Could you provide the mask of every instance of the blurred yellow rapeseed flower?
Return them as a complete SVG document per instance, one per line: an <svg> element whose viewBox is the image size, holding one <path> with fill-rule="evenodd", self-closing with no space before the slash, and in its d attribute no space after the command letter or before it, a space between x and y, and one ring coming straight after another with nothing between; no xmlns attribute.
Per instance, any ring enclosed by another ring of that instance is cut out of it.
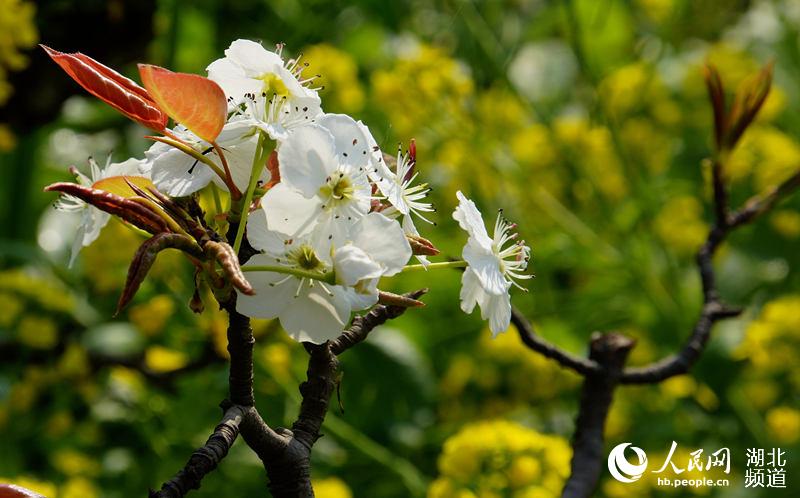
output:
<svg viewBox="0 0 800 498"><path fill-rule="evenodd" d="M559 493L568 473L571 449L562 437L542 434L514 422L500 420L468 424L446 441L438 462L440 476L430 485L427 498L495 497L506 497L519 498L532 496L555 497Z"/></svg>
<svg viewBox="0 0 800 498"><path fill-rule="evenodd" d="M506 89L501 87L493 87L477 94L475 106L475 112L479 120L480 133L484 133L488 130L492 136L503 139L510 133L517 131L526 124L527 118L526 110L517 96Z"/></svg>
<svg viewBox="0 0 800 498"><path fill-rule="evenodd" d="M549 129L543 125L537 123L518 129L511 137L510 145L512 154L515 160L530 169L542 169L553 165L558 159L558 152L553 145L551 135Z"/></svg>
<svg viewBox="0 0 800 498"><path fill-rule="evenodd" d="M787 444L795 444L800 438L800 413L797 409L785 406L778 406L768 411L766 418L766 422L769 434L776 441Z"/></svg>
<svg viewBox="0 0 800 498"><path fill-rule="evenodd" d="M782 372L795 368L797 356L800 350L800 295L793 294L780 297L767 303L761 310L759 316L748 325L743 341L737 349L737 356L749 359L755 368L763 373Z"/></svg>
<svg viewBox="0 0 800 498"><path fill-rule="evenodd" d="M774 230L786 238L793 239L800 237L800 213L792 210L779 210L773 212L770 217L770 223Z"/></svg>
<svg viewBox="0 0 800 498"><path fill-rule="evenodd" d="M269 343L263 348L261 356L264 365L270 372L274 376L283 381L288 381L291 377L292 357L290 347L286 344L281 342Z"/></svg>
<svg viewBox="0 0 800 498"><path fill-rule="evenodd" d="M130 321L144 334L150 336L154 335L162 330L173 313L175 305L174 299L168 295L157 295L148 301L131 307L128 313Z"/></svg>
<svg viewBox="0 0 800 498"><path fill-rule="evenodd" d="M50 318L45 316L25 315L19 322L17 326L17 336L19 341L27 346L36 349L51 349L58 343L58 329L57 324Z"/></svg>
<svg viewBox="0 0 800 498"><path fill-rule="evenodd" d="M636 0L635 3L645 14L650 20L657 24L662 24L670 20L677 11L678 7L678 2L675 0Z"/></svg>
<svg viewBox="0 0 800 498"><path fill-rule="evenodd" d="M609 75L600 83L599 91L605 106L616 116L623 116L637 110L642 106L654 100L653 89L657 82L652 68L642 62L638 62L621 67Z"/></svg>
<svg viewBox="0 0 800 498"><path fill-rule="evenodd" d="M797 165L800 161L800 144L784 132L770 126L756 126L749 130L743 137L741 142L733 152L726 164L726 172L732 181L740 181L752 175L754 190L759 191L779 183L796 171Z"/></svg>
<svg viewBox="0 0 800 498"><path fill-rule="evenodd" d="M185 353L158 345L148 347L145 353L145 365L155 372L170 372L181 368L187 364L189 359Z"/></svg>
<svg viewBox="0 0 800 498"><path fill-rule="evenodd" d="M365 92L358 78L358 67L354 59L347 53L328 44L318 44L306 48L303 52L303 60L310 64L303 73L304 79L319 74L323 76L313 86L321 85L325 87L320 93L326 104L326 107L336 112L355 113L363 109L365 98Z"/></svg>
<svg viewBox="0 0 800 498"><path fill-rule="evenodd" d="M541 403L554 398L567 389L576 385L577 381L549 360L533 353L522 344L513 325L509 330L493 339L488 329L481 333L479 341L475 348L476 353L454 355L440 383L442 415L446 420L457 420L478 416L485 417L497 417L521 406ZM518 378L535 378L538 382L519 382ZM478 406L470 406L470 400L477 400ZM474 396L467 393L476 392Z"/></svg>
<svg viewBox="0 0 800 498"><path fill-rule="evenodd" d="M0 106L7 100L12 90L5 81L6 76L8 71L20 70L27 65L28 59L20 50L34 47L39 36L34 22L35 8L34 3L17 0L0 0L0 31L3 35L0 39Z"/></svg>
<svg viewBox="0 0 800 498"><path fill-rule="evenodd" d="M641 118L632 118L625 121L621 129L621 138L627 153L635 163L645 165L653 173L662 173L669 167L674 149L674 139L668 134L661 131L654 125L652 120Z"/></svg>
<svg viewBox="0 0 800 498"><path fill-rule="evenodd" d="M556 139L560 142L564 149L568 150L571 158L580 169L582 177L587 178L592 186L603 196L612 200L621 200L628 191L628 185L622 169L622 165L614 147L613 137L610 130L604 126L595 126L585 117L570 116L556 119L553 124L553 128ZM574 193L584 202L590 202L589 195L592 191L579 190Z"/></svg>
<svg viewBox="0 0 800 498"><path fill-rule="evenodd" d="M678 196L667 201L657 215L654 221L654 228L660 239L672 249L682 255L693 254L700 246L708 233L708 227L703 218L703 206L697 198L690 196Z"/></svg>
<svg viewBox="0 0 800 498"><path fill-rule="evenodd" d="M59 490L58 498L96 498L99 496L99 492L92 482L83 477L76 477L68 480Z"/></svg>
<svg viewBox="0 0 800 498"><path fill-rule="evenodd" d="M24 305L22 301L10 293L0 292L0 327L10 327L16 320L23 309Z"/></svg>
<svg viewBox="0 0 800 498"><path fill-rule="evenodd" d="M28 57L21 51L34 47L38 39L38 34L34 20L35 12L35 3L18 0L0 0L0 63L0 106L4 105L13 93L13 89L7 80L9 72L23 69L28 63ZM6 125L0 124L0 152L7 151L14 147L15 141L13 133Z"/></svg>
<svg viewBox="0 0 800 498"><path fill-rule="evenodd" d="M54 467L61 473L67 476L96 476L100 470L100 464L95 460L84 454L74 450L68 449L56 451L52 456L52 462Z"/></svg>
<svg viewBox="0 0 800 498"><path fill-rule="evenodd" d="M59 281L53 278L40 275L21 269L0 271L0 292L9 293L16 296L16 298L32 303L44 310L63 313L70 313L75 308L75 302L72 293Z"/></svg>
<svg viewBox="0 0 800 498"><path fill-rule="evenodd" d="M312 482L316 498L352 498L353 495L349 487L341 479L334 477L329 477L321 479L314 479Z"/></svg>
<svg viewBox="0 0 800 498"><path fill-rule="evenodd" d="M377 106L391 117L397 135L404 138L418 136L423 129L457 126L463 126L465 120L461 119L465 110L465 99L473 94L473 83L466 70L458 61L449 57L440 49L426 45L421 45L416 49L406 54L402 54L391 68L379 70L373 73L371 80L374 100Z"/></svg>

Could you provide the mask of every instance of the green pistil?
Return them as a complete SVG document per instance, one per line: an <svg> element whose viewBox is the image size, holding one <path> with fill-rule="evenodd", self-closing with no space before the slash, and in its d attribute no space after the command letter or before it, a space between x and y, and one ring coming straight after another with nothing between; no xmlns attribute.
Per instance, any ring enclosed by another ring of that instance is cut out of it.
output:
<svg viewBox="0 0 800 498"><path fill-rule="evenodd" d="M328 178L325 184L320 189L320 193L323 198L330 199L331 203L350 201L354 197L355 189L350 178L342 173L336 173Z"/></svg>

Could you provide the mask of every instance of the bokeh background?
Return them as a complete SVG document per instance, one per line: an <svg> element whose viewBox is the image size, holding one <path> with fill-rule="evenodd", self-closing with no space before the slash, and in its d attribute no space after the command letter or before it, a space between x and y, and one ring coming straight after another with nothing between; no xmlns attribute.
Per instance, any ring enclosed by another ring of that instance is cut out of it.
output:
<svg viewBox="0 0 800 498"><path fill-rule="evenodd" d="M421 227L447 255L457 256L464 238L450 218L457 188L476 199L489 220L501 206L533 248L531 292L512 296L548 340L583 355L591 332L618 330L639 340L629 363L643 364L676 350L690 331L702 301L692 254L705 236L710 216L703 161L710 153L711 120L700 70L705 59L717 64L729 89L770 59L776 60L775 86L759 118L730 159L729 170L735 203L783 179L800 165L800 0L537 0L259 1L231 0L44 1L0 0L0 434L0 477L58 498L140 497L178 470L218 421L226 385L224 315L210 307L198 316L185 306L192 293L192 269L178 254L164 253L131 306L117 318L111 315L139 236L114 221L68 270L68 251L77 220L52 209L54 196L41 192L44 184L67 179L70 164L85 168L87 159L143 157L145 131L86 95L34 46L40 42L64 51L81 51L134 76L137 60L199 74L237 37L285 43L288 55L303 53L311 74L322 73L324 108L364 120L387 151L416 138L420 173L434 185L439 227ZM396 320L343 357L340 405L335 401L313 456L318 497L542 498L556 496L566 476L580 379L523 348L513 330L494 341L477 316L464 316L458 309L459 273L448 271L393 279L394 291L431 286L427 307ZM673 440L678 442L682 467L690 450L730 448L733 459L730 488L671 491L656 488L650 477L627 487L604 475L597 496L791 496L798 483L800 352L800 199L794 198L752 227L737 232L716 260L725 299L748 307L742 317L719 325L706 353L692 373L656 386L619 388L607 427L608 446L626 441L647 450L652 466L661 463ZM283 334L277 322L257 322L257 402L271 425L287 424L295 417L306 354ZM265 476L255 456L241 443L193 496L263 496ZM744 489L745 449L787 449L787 491Z"/></svg>

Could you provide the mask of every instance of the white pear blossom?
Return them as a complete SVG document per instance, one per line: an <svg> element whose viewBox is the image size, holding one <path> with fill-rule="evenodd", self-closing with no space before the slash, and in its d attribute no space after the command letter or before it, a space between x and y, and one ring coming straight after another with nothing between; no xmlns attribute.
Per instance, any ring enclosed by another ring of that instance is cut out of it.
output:
<svg viewBox="0 0 800 498"><path fill-rule="evenodd" d="M69 265L71 267L82 247L88 246L98 238L102 229L108 222L111 215L91 205L80 199L68 194L63 194L55 204L56 208L63 211L81 213L81 221L78 227L72 247ZM138 176L149 177L151 164L145 160L131 158L120 163L111 163L110 155L104 168L101 168L93 158L89 158L90 176L83 174L74 167L69 170L75 175L78 184L89 188L98 181L115 176Z"/></svg>
<svg viewBox="0 0 800 498"><path fill-rule="evenodd" d="M524 290L515 280L528 279L532 276L522 272L526 271L531 249L522 241L516 241L517 234L510 234L515 225L508 223L500 212L497 218L493 235L489 237L480 213L474 203L458 191L459 204L452 216L469 235L468 241L462 252L462 256L468 265L462 276L462 287L460 295L462 311L469 314L473 311L475 304L480 305L482 319L489 320L490 328L494 336L506 330L510 322L511 310L509 290L512 285Z"/></svg>
<svg viewBox="0 0 800 498"><path fill-rule="evenodd" d="M414 225L412 215L418 217L429 224L433 224L432 220L427 219L423 213L430 213L435 211L432 204L424 201L431 189L427 183L414 184L419 174L415 169L416 159L415 146L413 140L409 151L403 154L402 147L398 147L395 171L391 170L384 161L378 161L377 165L372 171L371 177L392 208L383 214L391 215L392 210L403 216L403 225L412 235L418 235L418 231Z"/></svg>
<svg viewBox="0 0 800 498"><path fill-rule="evenodd" d="M303 80L301 74L305 65L300 65L300 57L284 62L281 55L282 45L276 53L265 49L261 44L248 40L239 39L233 42L225 52L225 57L217 60L210 64L207 69L209 78L219 84L227 96L230 110L237 114L253 120L253 124L267 133L272 139L280 141L285 140L291 130L312 122L321 114L320 99L315 89L309 88L314 78Z"/></svg>
<svg viewBox="0 0 800 498"><path fill-rule="evenodd" d="M212 181L224 191L229 191L225 181L207 165L173 146L156 141L145 154L152 163L152 180L157 188L168 195L178 197L187 196L207 186ZM242 191L247 189L258 142L258 137L253 128L252 122L244 119L236 119L226 123L216 141L222 150L230 170L234 184ZM216 150L207 142L201 139L181 125L171 130L173 134L218 165L220 170L225 171ZM265 183L271 177L265 167L260 180Z"/></svg>
<svg viewBox="0 0 800 498"><path fill-rule="evenodd" d="M338 248L326 239L313 239L310 234L290 236L268 229L265 213L259 209L248 218L248 235L250 243L264 253L253 256L244 267L272 267L277 271L247 271L248 279L256 291L254 296L239 294L236 309L247 316L279 319L284 329L297 341L320 344L341 334L348 322L352 311L365 309L376 303L378 298L377 283L380 277L395 275L411 257L411 249L398 223L375 212L362 218L352 226L346 243Z"/></svg>
<svg viewBox="0 0 800 498"><path fill-rule="evenodd" d="M388 216L402 216L402 228L408 235L419 236L419 232L414 223L413 218L415 216L430 224L436 224L421 213L428 213L435 212L433 205L424 201L431 189L427 183L414 184L419 173L415 171L416 159L416 147L413 139L409 149L406 153L402 153L402 147L398 146L395 170L391 170L383 159L382 153L373 156L373 166L370 170L370 177L388 202L390 207L381 211ZM417 259L426 266L430 263L425 256L418 255Z"/></svg>
<svg viewBox="0 0 800 498"><path fill-rule="evenodd" d="M408 151L404 154L399 146L394 170L386 163L383 153L370 131L362 122L355 122L366 137L370 152L369 157L368 176L383 197L378 197L373 200L380 201L385 199L388 203L388 207L381 205L380 211L385 215L391 217L401 217L401 223L405 233L415 237L421 235L413 222L413 217L417 216L426 222L435 225L433 221L426 218L422 213L436 212L433 205L423 201L431 190L427 183L413 185L419 174L415 171L416 161L416 148L413 138ZM427 257L418 254L416 257L426 268L429 263Z"/></svg>
<svg viewBox="0 0 800 498"><path fill-rule="evenodd" d="M315 239L325 239L339 246L345 241L347 233L356 222L371 210L372 188L367 173L370 162L370 149L367 139L358 124L349 116L328 114L318 118L317 123L296 130L278 148L279 169L281 181L264 195L260 204L266 211L268 229L284 233L303 235L312 232Z"/></svg>

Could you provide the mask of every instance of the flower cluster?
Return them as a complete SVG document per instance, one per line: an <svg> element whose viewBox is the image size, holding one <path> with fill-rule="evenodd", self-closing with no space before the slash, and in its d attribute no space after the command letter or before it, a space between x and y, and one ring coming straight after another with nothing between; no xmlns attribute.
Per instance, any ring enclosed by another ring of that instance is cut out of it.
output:
<svg viewBox="0 0 800 498"><path fill-rule="evenodd" d="M508 496L519 498L557 496L561 490L568 474L571 453L568 443L561 437L542 434L513 422L497 420L470 424L446 441L438 462L440 475L431 485L428 491L428 498L463 498L483 496Z"/></svg>
<svg viewBox="0 0 800 498"><path fill-rule="evenodd" d="M416 146L413 139L405 152L401 146L395 156L385 154L367 126L347 115L324 113L315 77L306 78L303 58L284 59L282 46L271 52L255 41L237 40L207 68L208 78L171 72L155 66L139 65L146 89L81 54L63 54L47 48L48 54L84 87L134 120L161 133L142 160L133 159L101 169L91 160L92 178L78 173L78 181L84 190L58 183L53 189L66 193L57 207L84 213L72 254L94 241L112 213L155 236L137 252L120 305L126 305L148 268L144 263L165 247L176 247L186 252L213 288L224 288L225 276L237 291L236 311L251 317L277 318L290 336L299 341L321 343L338 336L348 324L354 311L369 309L379 301L413 307L423 303L379 290L380 279L405 271L463 267L462 309L469 314L477 303L495 335L508 329L510 318L510 288L523 278L531 250L511 232L515 227L499 215L491 238L474 203L458 192L459 206L452 216L469 235L462 261L432 263L426 258L439 253L432 243L420 235L416 222L432 223L428 184L418 181ZM223 214L220 202L216 219L227 219L233 247L218 243L181 200L207 189L229 192L230 208ZM244 241L257 252L240 266L232 255L238 254ZM407 265L414 254L421 264ZM82 73L87 68L96 70L88 78ZM178 124L167 129L167 116Z"/></svg>

